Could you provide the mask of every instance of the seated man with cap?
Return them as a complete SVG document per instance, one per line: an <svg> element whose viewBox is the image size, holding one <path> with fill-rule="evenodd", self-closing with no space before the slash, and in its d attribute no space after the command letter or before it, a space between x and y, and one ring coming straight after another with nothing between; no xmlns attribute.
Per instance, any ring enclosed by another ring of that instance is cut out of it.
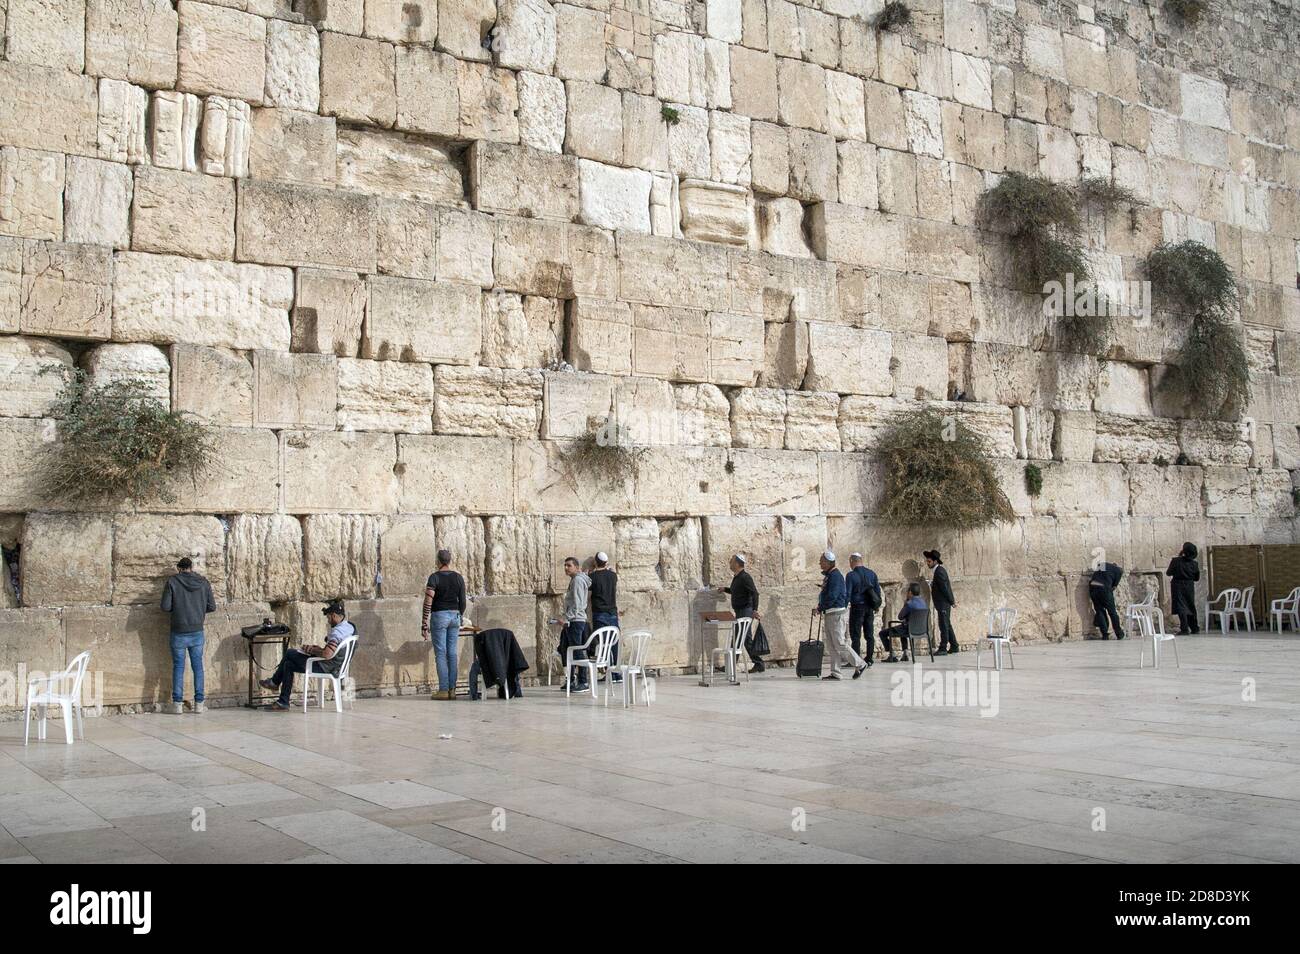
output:
<svg viewBox="0 0 1300 954"><path fill-rule="evenodd" d="M344 605L341 600L333 600L322 609L330 628L324 646L305 646L300 649L287 650L272 676L267 679L259 680L259 685L268 690L279 690L279 700L265 708L274 711L288 711L295 674L305 672L307 661L314 658L319 661L313 665L313 672L335 672L342 660L334 658L342 642L356 632L355 627L347 620Z"/></svg>
<svg viewBox="0 0 1300 954"><path fill-rule="evenodd" d="M840 680L840 664L845 661L853 667L853 679L858 679L866 668L866 663L858 653L853 650L846 637L846 618L849 605L847 588L843 574L836 566L836 555L829 548L820 556L819 564L824 577L817 606L813 612L823 616L830 667L830 673L822 679Z"/></svg>

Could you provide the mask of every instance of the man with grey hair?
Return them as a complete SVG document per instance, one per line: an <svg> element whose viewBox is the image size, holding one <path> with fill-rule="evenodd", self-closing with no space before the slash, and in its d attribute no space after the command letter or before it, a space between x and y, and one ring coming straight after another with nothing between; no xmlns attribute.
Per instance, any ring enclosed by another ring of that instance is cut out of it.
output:
<svg viewBox="0 0 1300 954"><path fill-rule="evenodd" d="M855 552L850 555L850 570L846 577L846 585L848 593L849 613L848 621L851 645L854 652L861 653L862 636L865 635L865 660L868 667L873 666L875 641L874 630L875 613L882 603L882 594L876 573L864 565L861 553Z"/></svg>
<svg viewBox="0 0 1300 954"><path fill-rule="evenodd" d="M854 668L853 679L859 678L866 667L865 661L854 651L845 638L846 620L848 605L847 590L843 574L836 566L836 554L828 549L820 556L819 563L823 576L823 583L814 613L822 615L830 662L830 673L822 679L840 680L840 662L846 662Z"/></svg>
<svg viewBox="0 0 1300 954"><path fill-rule="evenodd" d="M746 570L746 559L743 554L737 553L729 560L729 569L734 574L730 585L717 588L719 592L729 594L733 613L736 619L751 618L755 620L755 629L759 625L758 602L758 591L750 573ZM756 632L751 632L746 647L752 662L751 673L761 673L766 669L760 654L757 650L755 640Z"/></svg>

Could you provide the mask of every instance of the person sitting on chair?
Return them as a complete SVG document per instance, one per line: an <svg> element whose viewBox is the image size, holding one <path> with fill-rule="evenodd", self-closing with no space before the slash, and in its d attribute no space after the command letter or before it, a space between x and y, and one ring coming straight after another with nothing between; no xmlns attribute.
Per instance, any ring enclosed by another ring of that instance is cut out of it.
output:
<svg viewBox="0 0 1300 954"><path fill-rule="evenodd" d="M883 648L888 654L885 663L908 662L908 617L915 612L928 614L929 609L921 595L921 585L914 581L908 587L909 597L899 612L899 622L882 630L880 635ZM896 657L892 648L892 637L899 637L902 648L902 658Z"/></svg>
<svg viewBox="0 0 1300 954"><path fill-rule="evenodd" d="M341 600L334 600L325 606L322 611L330 627L324 646L305 646L300 649L287 649L271 678L259 680L259 686L269 690L279 690L279 697L276 702L263 708L273 711L288 711L295 674L305 672L308 659L320 660L313 666L313 672L336 673L342 660L335 657L341 643L356 632L355 627L347 620L344 605Z"/></svg>

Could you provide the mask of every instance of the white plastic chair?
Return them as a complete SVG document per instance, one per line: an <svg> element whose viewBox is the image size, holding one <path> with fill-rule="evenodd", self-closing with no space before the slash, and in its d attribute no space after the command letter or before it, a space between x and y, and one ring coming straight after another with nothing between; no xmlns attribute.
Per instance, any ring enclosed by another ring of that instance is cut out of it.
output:
<svg viewBox="0 0 1300 954"><path fill-rule="evenodd" d="M597 681L599 669L610 667L613 648L619 644L619 628L612 626L606 626L594 630L582 645L568 647L566 651L565 668L565 686L566 700L571 694L573 670L580 667L588 669L588 690L594 700L597 696ZM580 650L587 651L587 656L583 659L575 659L573 654Z"/></svg>
<svg viewBox="0 0 1300 954"><path fill-rule="evenodd" d="M724 646L716 647L711 650L708 661L708 684L712 685L715 662L720 656L723 660L728 681L734 685L739 685L739 669L745 669L746 681L749 682L749 672L741 662L741 655L745 641L749 636L755 620L751 617L742 617L734 621L730 637Z"/></svg>
<svg viewBox="0 0 1300 954"><path fill-rule="evenodd" d="M1287 597L1270 601L1270 630L1276 630L1281 635L1287 618L1290 618L1293 631L1300 632L1300 586L1290 592Z"/></svg>
<svg viewBox="0 0 1300 954"><path fill-rule="evenodd" d="M1156 607L1157 590L1151 587L1141 601L1128 605L1125 615L1126 621L1129 625L1129 635L1140 638L1141 634L1140 623L1136 611L1144 607Z"/></svg>
<svg viewBox="0 0 1300 954"><path fill-rule="evenodd" d="M639 676L642 681L642 691L647 707L650 703L649 696L646 690L644 669L648 653L648 647L652 634L648 631L637 631L628 635L624 641L624 660L608 668L605 689L605 703L607 707L612 676L616 674L621 675L621 685L624 709L629 706L629 697L635 706L635 692L636 680Z"/></svg>
<svg viewBox="0 0 1300 954"><path fill-rule="evenodd" d="M993 648L996 670L1002 671L1002 647L1005 645L1011 668L1015 669L1011 646L1012 632L1018 616L1018 610L1008 607L1001 607L990 612L988 620L988 633L976 641L976 655L977 671L980 667L980 651L983 643L988 642Z"/></svg>
<svg viewBox="0 0 1300 954"><path fill-rule="evenodd" d="M1233 610L1234 615L1240 615L1247 625L1247 631L1255 631L1255 621L1253 599L1256 587L1252 586L1241 590L1241 596Z"/></svg>
<svg viewBox="0 0 1300 954"><path fill-rule="evenodd" d="M28 680L26 697L24 745L29 741L31 711L34 705L37 711L38 731L38 740L46 740L47 708L55 704L62 710L67 745L73 744L73 710L75 709L78 734L84 741L84 723L82 697L82 687L91 653L84 650L62 672L32 678Z"/></svg>
<svg viewBox="0 0 1300 954"><path fill-rule="evenodd" d="M341 641L336 649L336 658L342 653L342 660L337 672L313 671L313 665L327 661L317 657L309 657L305 664L303 694L303 712L307 712L311 683L313 679L320 683L318 692L320 708L325 708L326 681L332 684L336 710L339 714L343 712L343 702L342 685L348 677L352 657L355 651L358 637L355 633Z"/></svg>
<svg viewBox="0 0 1300 954"><path fill-rule="evenodd" d="M1235 588L1226 588L1215 598L1205 603L1206 629L1210 628L1212 617L1219 616L1222 635L1226 635L1229 629L1234 623L1236 612L1242 596L1242 590ZM1213 605L1222 601L1223 606L1219 609L1211 609Z"/></svg>
<svg viewBox="0 0 1300 954"><path fill-rule="evenodd" d="M1159 668L1159 644L1167 640L1173 642L1176 666L1180 668L1176 635L1165 631L1163 612L1157 607L1138 607L1138 619L1141 629L1140 669L1145 666L1145 640L1149 638L1152 644L1153 668Z"/></svg>

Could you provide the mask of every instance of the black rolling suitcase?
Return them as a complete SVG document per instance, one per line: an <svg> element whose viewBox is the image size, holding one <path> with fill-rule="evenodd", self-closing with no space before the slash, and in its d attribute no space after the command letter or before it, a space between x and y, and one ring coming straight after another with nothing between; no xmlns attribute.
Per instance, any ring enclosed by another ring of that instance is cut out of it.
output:
<svg viewBox="0 0 1300 954"><path fill-rule="evenodd" d="M821 617L817 614L817 639L812 638L813 616L810 615L810 625L808 639L799 643L798 650L796 672L797 677L820 677L824 652L824 644L821 639Z"/></svg>

